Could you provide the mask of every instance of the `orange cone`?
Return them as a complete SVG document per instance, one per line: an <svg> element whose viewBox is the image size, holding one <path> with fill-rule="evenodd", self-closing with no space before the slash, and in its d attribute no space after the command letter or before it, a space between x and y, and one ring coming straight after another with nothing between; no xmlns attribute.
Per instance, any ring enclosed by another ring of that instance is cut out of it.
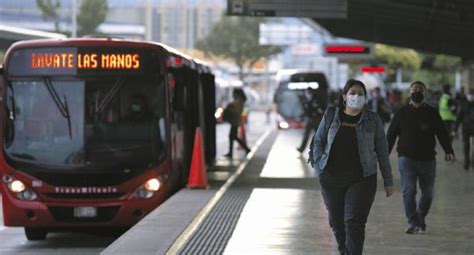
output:
<svg viewBox="0 0 474 255"><path fill-rule="evenodd" d="M207 173L206 166L205 165L204 150L202 142L202 133L200 127L196 128L192 158L191 162L190 173L188 180L187 188L207 188L208 184Z"/></svg>

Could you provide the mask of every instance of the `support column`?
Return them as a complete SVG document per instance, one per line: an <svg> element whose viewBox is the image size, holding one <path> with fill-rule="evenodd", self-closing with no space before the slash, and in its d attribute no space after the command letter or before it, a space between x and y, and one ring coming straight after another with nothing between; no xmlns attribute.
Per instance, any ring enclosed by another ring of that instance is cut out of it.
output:
<svg viewBox="0 0 474 255"><path fill-rule="evenodd" d="M474 89L474 62L465 62L467 63L463 63L462 69L461 80L462 86L465 90L466 92L470 90L468 89Z"/></svg>
<svg viewBox="0 0 474 255"><path fill-rule="evenodd" d="M402 68L400 67L398 67L396 71L396 83L398 88L402 87L401 86L402 80Z"/></svg>

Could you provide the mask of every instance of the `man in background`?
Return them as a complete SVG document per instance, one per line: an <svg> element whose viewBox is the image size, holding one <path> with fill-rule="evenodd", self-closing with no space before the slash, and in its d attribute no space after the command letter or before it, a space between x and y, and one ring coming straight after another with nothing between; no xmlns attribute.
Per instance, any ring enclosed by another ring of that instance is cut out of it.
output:
<svg viewBox="0 0 474 255"><path fill-rule="evenodd" d="M304 97L301 99L305 116L306 118L305 129L301 145L296 149L301 153L304 151L307 145L311 132L317 128L325 109L317 99L315 94L316 90L310 87L308 87L305 91Z"/></svg>
<svg viewBox="0 0 474 255"><path fill-rule="evenodd" d="M410 226L406 231L407 234L412 234L425 233L427 225L425 219L429 211L433 199L436 170L435 152L436 142L435 138L436 136L446 154L445 159L450 162L455 160L453 149L446 129L438 111L433 107L425 103L426 85L420 81L415 81L410 86L410 100L409 104L402 107L396 112L391 123L387 133L387 137L390 153L398 136L397 152L399 157L398 162L398 166L400 174L403 197L403 202L407 219ZM418 183L421 190L421 196L418 202L416 200L417 188Z"/></svg>

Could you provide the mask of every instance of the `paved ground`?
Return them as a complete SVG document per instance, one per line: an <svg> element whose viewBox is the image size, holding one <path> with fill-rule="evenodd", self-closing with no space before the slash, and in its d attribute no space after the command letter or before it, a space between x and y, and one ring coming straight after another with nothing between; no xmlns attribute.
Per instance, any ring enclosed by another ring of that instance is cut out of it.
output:
<svg viewBox="0 0 474 255"><path fill-rule="evenodd" d="M176 208L195 213L199 207L204 205L203 201L211 200L199 214L200 221L185 219L190 225L173 245L171 253L168 249L172 240L164 241L172 233L166 230L160 235L161 226L169 221L162 215L142 224L145 229L153 230L154 235L149 235L147 240L136 240L142 230L138 228L125 239L109 247L104 254L203 254L337 254L335 241L328 224L327 212L323 203L317 178L306 163L306 158L299 155L295 149L301 138L301 131L279 131L273 145L266 148L268 152L257 152L242 173L226 192L250 193L243 208L229 203L230 208L237 208L233 211L223 210L223 215L207 207L221 191L214 190L215 186L206 191L186 191L182 198L191 210L181 207L184 203L175 201L180 207L171 208L171 216L176 218ZM391 198L385 198L383 187L379 176L378 190L366 230L365 254L474 254L474 239L472 215L474 196L474 172L465 172L462 168L462 155L458 155L459 161L452 164L439 160L436 193L431 212L427 219L428 230L426 235L408 235L404 233L407 225L403 210L399 176L396 166L396 155L392 154L391 159L397 190ZM224 168L213 174L217 176L235 174L232 170L227 174ZM237 223L229 224L225 217L237 217ZM209 217L211 223L219 224L210 227L215 233L201 230L209 227ZM455 149L458 153L461 149L459 141L454 141ZM177 222L183 226L182 217ZM220 238L224 235L230 238ZM217 202L216 207L222 206Z"/></svg>
<svg viewBox="0 0 474 255"><path fill-rule="evenodd" d="M293 148L297 145L301 134L297 132L281 132L268 158L259 180L260 187L254 189L242 213L233 235L226 247L224 254L336 254L334 238L328 224L327 213L321 197L319 185L317 181ZM408 235L403 232L407 226L403 209L398 170L396 166L396 155L392 154L391 159L397 190L392 198L385 198L382 183L379 176L378 192L367 224L365 254L474 254L474 222L472 216L474 209L474 171L466 172L462 169L462 155L458 155L459 160L452 165L442 160L438 161L438 174L436 182L436 194L430 214L427 218L427 235ZM456 152L461 150L459 142L454 142Z"/></svg>

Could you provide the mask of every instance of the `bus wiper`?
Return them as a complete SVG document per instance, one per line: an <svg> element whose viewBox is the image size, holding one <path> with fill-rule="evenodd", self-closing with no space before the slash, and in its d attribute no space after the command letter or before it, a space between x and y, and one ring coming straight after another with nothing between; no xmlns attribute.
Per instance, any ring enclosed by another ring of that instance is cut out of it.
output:
<svg viewBox="0 0 474 255"><path fill-rule="evenodd" d="M63 117L67 119L68 128L69 132L70 139L72 140L72 132L71 127L70 114L67 102L67 99L65 94L63 94L64 101L61 101L60 97L54 87L49 78L45 77L43 77L43 79L48 90L55 104Z"/></svg>
<svg viewBox="0 0 474 255"><path fill-rule="evenodd" d="M101 113L112 100L115 96L116 94L124 83L124 80L121 78L119 78L113 86L107 93L102 100L96 109L95 113Z"/></svg>
<svg viewBox="0 0 474 255"><path fill-rule="evenodd" d="M28 154L24 153L13 153L10 155L20 158L30 160L36 160L36 158Z"/></svg>

